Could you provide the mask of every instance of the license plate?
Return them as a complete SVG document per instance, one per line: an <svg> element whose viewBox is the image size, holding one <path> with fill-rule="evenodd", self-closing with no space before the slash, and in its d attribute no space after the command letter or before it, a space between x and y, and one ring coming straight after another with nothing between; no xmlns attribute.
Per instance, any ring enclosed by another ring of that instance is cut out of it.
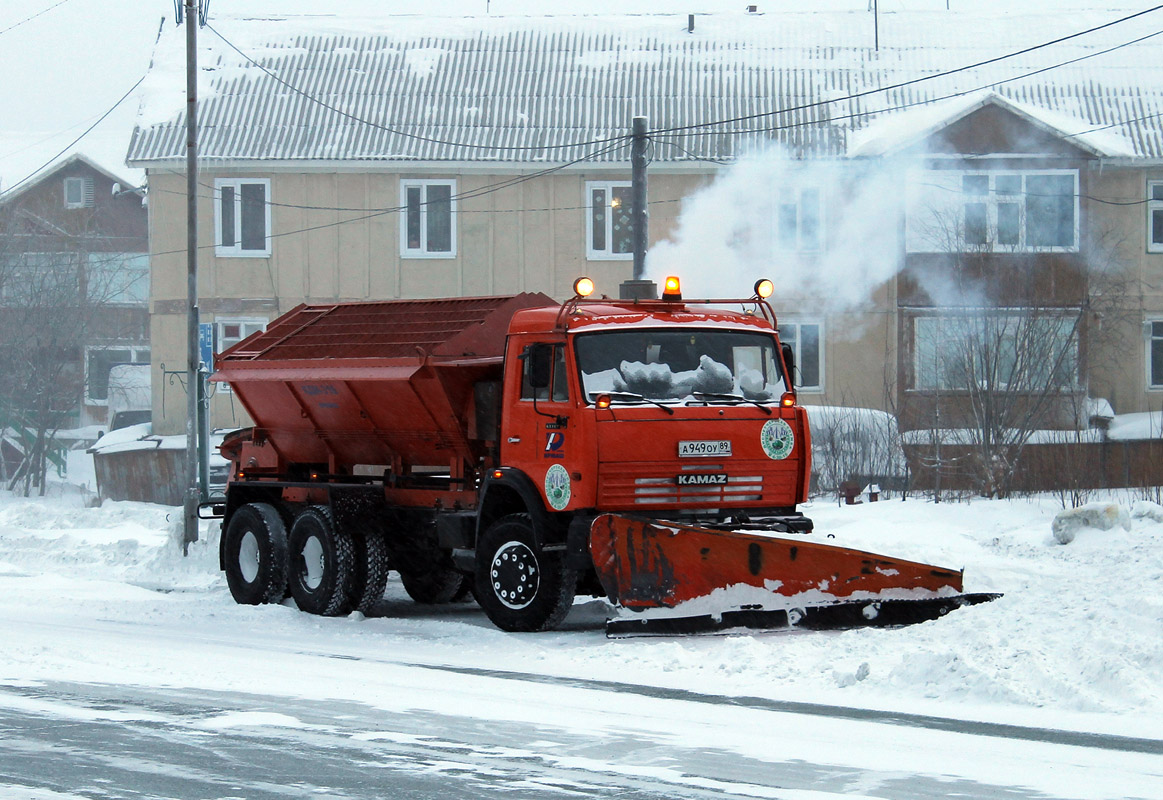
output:
<svg viewBox="0 0 1163 800"><path fill-rule="evenodd" d="M678 446L678 453L680 457L707 457L730 456L732 452L732 444L730 440L700 440L696 441L679 441Z"/></svg>
<svg viewBox="0 0 1163 800"><path fill-rule="evenodd" d="M678 486L719 486L726 485L728 481L728 476L724 473L684 473L676 476L676 481Z"/></svg>

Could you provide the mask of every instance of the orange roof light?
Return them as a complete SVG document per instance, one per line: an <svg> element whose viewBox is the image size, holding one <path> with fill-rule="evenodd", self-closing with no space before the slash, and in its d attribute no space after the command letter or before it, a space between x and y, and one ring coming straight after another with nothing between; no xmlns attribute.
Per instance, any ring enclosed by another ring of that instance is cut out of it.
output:
<svg viewBox="0 0 1163 800"><path fill-rule="evenodd" d="M787 408L794 407L796 403L796 395L791 392L784 392L780 399L780 406Z"/></svg>
<svg viewBox="0 0 1163 800"><path fill-rule="evenodd" d="M573 289L577 297L589 297L594 291L595 285L592 279L583 276L576 279L573 285Z"/></svg>
<svg viewBox="0 0 1163 800"><path fill-rule="evenodd" d="M765 299L771 296L774 291L774 283L769 279L760 279L755 283L754 287L755 295L762 299Z"/></svg>
<svg viewBox="0 0 1163 800"><path fill-rule="evenodd" d="M680 281L677 276L669 276L665 279L662 300L669 302L680 302L682 299Z"/></svg>
<svg viewBox="0 0 1163 800"><path fill-rule="evenodd" d="M611 399L609 395L601 394L595 400L595 406L600 409L608 409L611 405Z"/></svg>

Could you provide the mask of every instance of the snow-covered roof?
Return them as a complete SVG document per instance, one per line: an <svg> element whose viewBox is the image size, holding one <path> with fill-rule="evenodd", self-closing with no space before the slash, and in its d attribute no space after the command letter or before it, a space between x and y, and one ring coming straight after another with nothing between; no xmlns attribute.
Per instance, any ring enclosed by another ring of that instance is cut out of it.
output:
<svg viewBox="0 0 1163 800"><path fill-rule="evenodd" d="M829 158L851 154L855 131L899 114L919 104L981 92L1047 130L1067 137L1099 156L1163 160L1163 49L1155 39L1132 42L1160 25L1151 14L1045 47L1034 46L1110 22L1126 12L1100 11L990 13L943 11L882 13L876 49L870 13L840 12L699 15L689 34L686 15L525 17L317 16L215 20L200 34L200 155L205 163L326 161L525 162L626 162L626 144L602 153L611 140L628 134L633 116L648 117L655 164L734 158L760 140L777 140L793 155ZM162 31L127 160L134 167L185 159L184 34L177 28ZM906 140L933 122L898 125L890 142Z"/></svg>
<svg viewBox="0 0 1163 800"><path fill-rule="evenodd" d="M7 203L21 196L31 189L37 186L57 173L78 163L82 164L107 178L114 183L119 183L127 189L135 189L135 184L113 173L83 153L78 152L50 164L20 183L19 185L0 194L0 203Z"/></svg>

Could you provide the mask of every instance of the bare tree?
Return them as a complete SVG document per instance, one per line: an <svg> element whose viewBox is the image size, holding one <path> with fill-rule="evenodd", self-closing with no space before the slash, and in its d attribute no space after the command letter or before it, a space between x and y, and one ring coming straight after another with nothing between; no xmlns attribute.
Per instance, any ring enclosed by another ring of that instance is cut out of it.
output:
<svg viewBox="0 0 1163 800"><path fill-rule="evenodd" d="M21 462L5 477L9 488L29 494L35 489L44 492L47 469L54 463L63 468L64 453L52 441L57 432L75 417L85 390L86 372L84 362L86 344L104 337L115 338L121 333L106 310L129 291L129 283L142 277L138 271L127 269L122 254L95 248L91 216L20 206L0 205L0 415L6 435L23 450Z"/></svg>

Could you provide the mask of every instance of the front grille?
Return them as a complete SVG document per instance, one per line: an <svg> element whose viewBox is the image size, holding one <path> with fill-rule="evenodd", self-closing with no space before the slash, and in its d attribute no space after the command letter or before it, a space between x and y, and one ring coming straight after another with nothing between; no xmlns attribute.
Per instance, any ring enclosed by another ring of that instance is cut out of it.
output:
<svg viewBox="0 0 1163 800"><path fill-rule="evenodd" d="M605 508L660 507L726 507L766 503L770 505L776 495L791 488L789 480L794 483L794 477L759 468L759 463L745 464L660 465L656 463L614 464L603 465L599 486L599 505ZM681 472L696 474L727 474L727 484L678 485L676 475Z"/></svg>

